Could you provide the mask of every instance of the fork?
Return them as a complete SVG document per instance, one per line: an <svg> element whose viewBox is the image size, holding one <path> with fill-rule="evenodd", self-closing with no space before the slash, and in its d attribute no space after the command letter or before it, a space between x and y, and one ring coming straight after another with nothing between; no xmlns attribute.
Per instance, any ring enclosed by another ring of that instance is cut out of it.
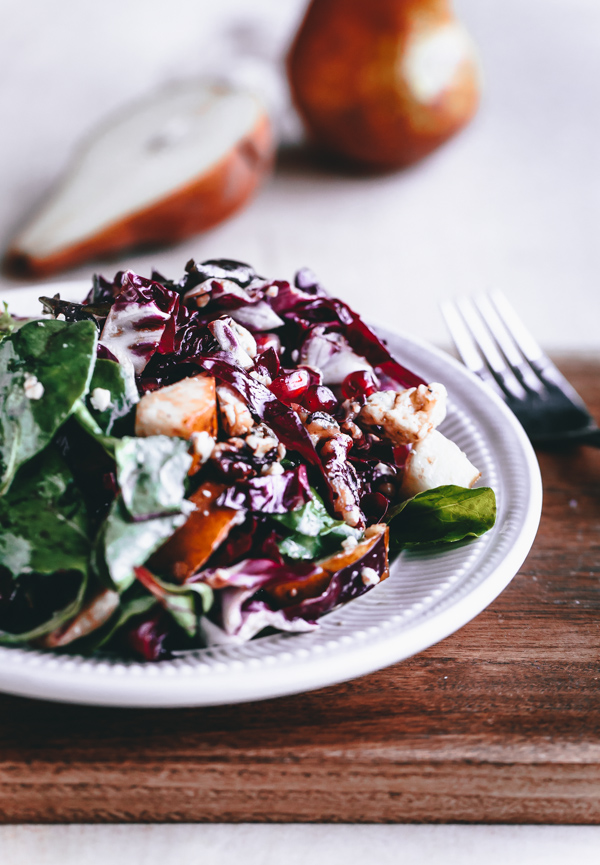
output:
<svg viewBox="0 0 600 865"><path fill-rule="evenodd" d="M502 292L493 292L474 298L462 297L441 304L441 310L458 352L465 366L476 374L502 397L521 423L533 443L550 445L563 443L584 444L600 447L600 430L582 399L536 342Z"/></svg>

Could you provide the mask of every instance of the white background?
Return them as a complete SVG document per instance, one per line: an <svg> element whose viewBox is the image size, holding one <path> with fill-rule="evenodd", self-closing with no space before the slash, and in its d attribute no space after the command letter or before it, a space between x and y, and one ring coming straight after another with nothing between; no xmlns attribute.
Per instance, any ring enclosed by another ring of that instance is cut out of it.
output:
<svg viewBox="0 0 600 865"><path fill-rule="evenodd" d="M353 178L324 171L297 154L286 156L280 169L249 208L224 225L171 249L83 267L71 275L87 277L94 268L110 275L124 265L148 275L152 264L168 275L179 276L188 257L232 257L250 261L266 275L288 279L299 266L310 265L330 289L373 319L410 330L441 345L449 342L436 305L445 296L500 288L507 293L548 350L599 350L598 229L600 222L599 138L600 128L600 4L595 0L460 0L455 5L479 45L486 81L481 113L467 130L426 161L405 172L379 178ZM285 98L282 81L264 80L266 64L280 61L306 0L31 0L0 0L3 10L0 37L0 245L5 246L69 160L75 144L112 110L171 80L206 73L233 76L268 89L279 105ZM12 283L0 276L0 292L5 298ZM294 135L290 116L285 116L285 134Z"/></svg>
<svg viewBox="0 0 600 865"><path fill-rule="evenodd" d="M600 311L598 278L600 85L600 4L595 0L461 0L455 4L480 47L485 75L485 96L478 118L465 132L425 162L403 173L373 179L330 174L292 150L251 207L224 225L171 249L79 269L69 276L82 278L97 268L108 275L125 265L147 275L152 265L168 275L179 276L186 258L227 256L251 261L263 274L288 279L299 266L310 265L331 289L373 320L412 331L441 345L448 341L437 307L443 297L500 288L508 294L546 347L555 351L599 351ZM283 135L292 142L297 132L282 80L271 77L305 6L301 0L0 0L0 246L4 247L65 166L78 140L109 112L171 80L208 73L238 78L264 88L280 113ZM600 830L594 827L342 826L221 826L87 827L0 827L1 860L11 865L69 863L167 863L185 861L253 863L302 862L456 865L484 861L551 865L575 857L581 865L600 861ZM0 276L0 295L8 300L16 284Z"/></svg>

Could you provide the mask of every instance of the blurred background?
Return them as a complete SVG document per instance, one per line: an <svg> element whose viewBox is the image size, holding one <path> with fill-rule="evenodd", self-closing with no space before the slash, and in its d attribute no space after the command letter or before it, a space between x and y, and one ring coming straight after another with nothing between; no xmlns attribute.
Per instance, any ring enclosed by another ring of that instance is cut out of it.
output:
<svg viewBox="0 0 600 865"><path fill-rule="evenodd" d="M600 200L597 139L600 132L600 4L595 0L456 0L453 7L479 47L484 84L481 108L470 125L430 156L404 170L374 174L343 171L304 147L302 126L290 103L283 59L308 3L304 0L102 0L56 0L52 2L3 0L0 39L0 244L3 251L67 165L77 144L113 111L170 82L197 76L224 80L257 89L267 103L281 144L275 171L248 206L217 227L172 246L85 264L52 280L88 277L94 270L111 276L124 266L148 276L153 266L169 277L180 278L187 258L230 257L250 262L265 276L290 279L298 267L311 266L328 289L369 318L445 346L450 343L437 307L441 298L492 289L504 289L546 348L554 352L599 349L600 293L596 285ZM0 295L9 301L12 290L28 283L0 275Z"/></svg>

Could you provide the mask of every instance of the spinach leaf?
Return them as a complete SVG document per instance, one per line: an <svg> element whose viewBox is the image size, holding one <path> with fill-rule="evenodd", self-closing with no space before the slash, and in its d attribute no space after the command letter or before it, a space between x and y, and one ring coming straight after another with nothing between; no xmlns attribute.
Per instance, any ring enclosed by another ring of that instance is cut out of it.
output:
<svg viewBox="0 0 600 865"><path fill-rule="evenodd" d="M0 342L0 495L8 489L18 468L45 447L72 411L77 401L87 392L96 358L97 327L90 321L73 323L51 320L29 322Z"/></svg>
<svg viewBox="0 0 600 865"><path fill-rule="evenodd" d="M7 494L0 499L0 566L9 571L16 583L20 576L34 574L51 576L57 572L80 572L79 586L72 600L64 608L51 612L48 619L30 630L16 634L0 630L0 644L18 644L37 639L63 625L79 611L86 590L90 547L88 520L83 500L64 461L56 448L52 445L20 469L15 482Z"/></svg>
<svg viewBox="0 0 600 865"><path fill-rule="evenodd" d="M83 499L66 464L55 446L51 445L19 471L16 482L5 496L0 499L0 565L5 567L16 577L23 573L51 574L59 570L76 570L86 574L90 546L88 521Z"/></svg>
<svg viewBox="0 0 600 865"><path fill-rule="evenodd" d="M388 514L386 519L390 527L390 553L398 553L401 549L425 545L433 545L458 542L468 537L478 537L493 527L496 516L496 502L493 490L486 487L470 489L453 485L446 485L420 493L392 509Z"/></svg>
<svg viewBox="0 0 600 865"><path fill-rule="evenodd" d="M105 625L91 635L76 643L76 650L85 654L91 654L108 643L123 626L136 616L143 615L150 611L158 602L154 597L147 594L123 598L119 607Z"/></svg>
<svg viewBox="0 0 600 865"><path fill-rule="evenodd" d="M86 399L86 407L104 434L111 434L117 424L116 434L128 432L133 432L133 424L129 425L132 429L120 430L135 404L129 397L128 393L126 376L121 365L114 361L103 359L97 359ZM102 400L107 395L110 401L108 405L104 408Z"/></svg>
<svg viewBox="0 0 600 865"><path fill-rule="evenodd" d="M117 465L117 477L124 504L130 516L137 521L159 516L189 511L189 503L184 499L185 493L184 483L193 458L188 453L188 443L181 439L161 435L145 437L127 437L115 441L115 457Z"/></svg>
<svg viewBox="0 0 600 865"><path fill-rule="evenodd" d="M279 524L291 530L288 536L278 543L279 551L288 558L313 560L324 557L336 551L347 537L352 536L358 539L362 533L358 530L352 528L342 521L336 520L330 516L322 500L316 491L311 488L313 498L303 506L294 511L279 515L271 515Z"/></svg>
<svg viewBox="0 0 600 865"><path fill-rule="evenodd" d="M99 532L92 554L92 566L104 584L121 592L125 591L135 581L134 567L142 565L155 550L178 528L187 520L187 513L176 513L136 522L132 522L121 495L113 503L108 515Z"/></svg>
<svg viewBox="0 0 600 865"><path fill-rule="evenodd" d="M212 589L206 584L201 582L179 585L164 581L156 576L144 567L135 567L135 573L138 580L161 604L171 615L177 624L191 637L197 636L198 628L198 615L209 610L213 603L214 597ZM201 608L197 609L198 600Z"/></svg>
<svg viewBox="0 0 600 865"><path fill-rule="evenodd" d="M15 323L12 316L8 311L8 304L3 301L3 311L0 315L0 341L11 333L15 328Z"/></svg>

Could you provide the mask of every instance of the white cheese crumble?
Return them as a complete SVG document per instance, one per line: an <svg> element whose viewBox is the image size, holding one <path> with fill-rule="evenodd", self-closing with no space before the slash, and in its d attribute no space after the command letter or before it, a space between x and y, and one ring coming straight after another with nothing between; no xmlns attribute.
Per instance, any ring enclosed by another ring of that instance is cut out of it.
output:
<svg viewBox="0 0 600 865"><path fill-rule="evenodd" d="M380 582L380 577L376 571L373 568L363 567L360 573L362 581L365 586L373 586Z"/></svg>
<svg viewBox="0 0 600 865"><path fill-rule="evenodd" d="M97 387L92 390L90 397L90 403L95 410L99 412L103 412L109 408L112 404L112 396L110 390L101 387Z"/></svg>
<svg viewBox="0 0 600 865"><path fill-rule="evenodd" d="M34 374L26 373L24 381L24 389L26 397L31 400L40 400L44 394L44 387Z"/></svg>
<svg viewBox="0 0 600 865"><path fill-rule="evenodd" d="M341 545L344 552L348 553L352 551L357 547L358 543L357 539L352 534L343 541Z"/></svg>
<svg viewBox="0 0 600 865"><path fill-rule="evenodd" d="M58 313L56 316L56 320L62 321L66 321L66 317L65 317L64 313Z"/></svg>
<svg viewBox="0 0 600 865"><path fill-rule="evenodd" d="M208 460L211 455L215 445L215 440L207 431L202 431L198 432L193 432L190 437L195 454L200 458L200 462L203 464ZM206 490L204 492L205 496L210 496L210 492Z"/></svg>
<svg viewBox="0 0 600 865"><path fill-rule="evenodd" d="M261 471L261 475L266 476L271 476L282 475L285 470L279 462L275 462L263 467Z"/></svg>

